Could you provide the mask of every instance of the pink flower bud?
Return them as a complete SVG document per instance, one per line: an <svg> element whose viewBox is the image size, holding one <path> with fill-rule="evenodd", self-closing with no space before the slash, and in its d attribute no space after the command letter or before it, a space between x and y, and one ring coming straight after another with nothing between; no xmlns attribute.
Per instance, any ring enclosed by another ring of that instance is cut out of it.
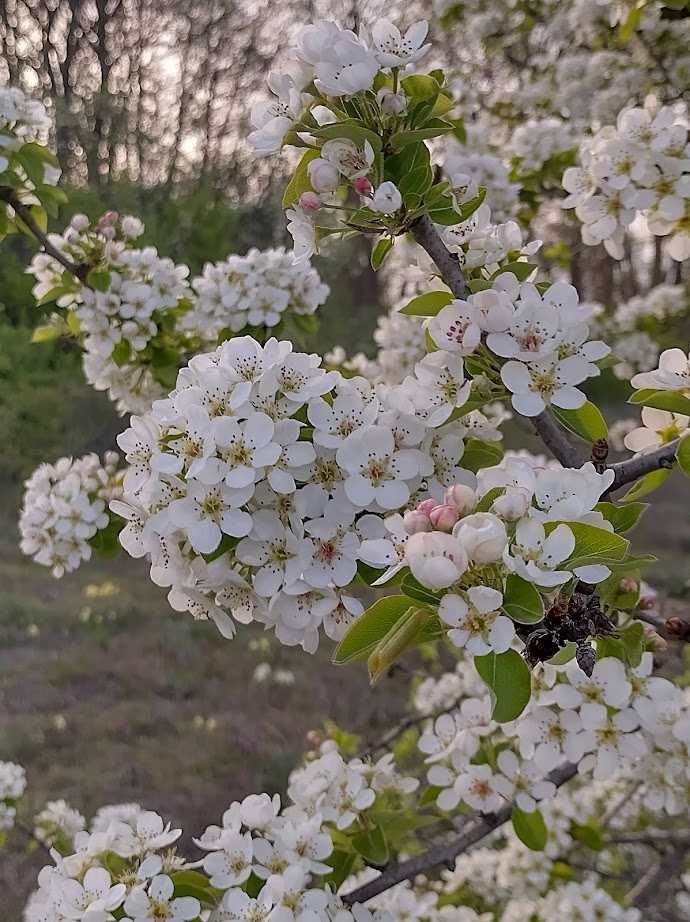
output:
<svg viewBox="0 0 690 922"><path fill-rule="evenodd" d="M315 212L321 208L321 202L319 196L314 192L304 191L299 198L299 205L304 211Z"/></svg>
<svg viewBox="0 0 690 922"><path fill-rule="evenodd" d="M435 507L430 514L429 519L434 528L441 531L450 533L457 522L459 517L458 510L454 507L446 504L442 504Z"/></svg>
<svg viewBox="0 0 690 922"><path fill-rule="evenodd" d="M444 497L444 504L455 509L458 516L462 516L473 510L476 505L476 498L475 493L469 486L458 484L447 488Z"/></svg>
<svg viewBox="0 0 690 922"><path fill-rule="evenodd" d="M418 505L416 511L428 517L433 509L440 504L435 500L430 498L430 499L425 500Z"/></svg>
<svg viewBox="0 0 690 922"><path fill-rule="evenodd" d="M119 213L115 211L106 211L101 217L98 222L98 229L102 230L108 227L115 225L119 219Z"/></svg>
<svg viewBox="0 0 690 922"><path fill-rule="evenodd" d="M416 510L405 512L403 518L403 522L406 532L411 535L423 532L431 532L432 526L429 517Z"/></svg>
<svg viewBox="0 0 690 922"><path fill-rule="evenodd" d="M353 180L353 187L358 194L367 196L371 196L373 191L373 186L367 177L360 176Z"/></svg>

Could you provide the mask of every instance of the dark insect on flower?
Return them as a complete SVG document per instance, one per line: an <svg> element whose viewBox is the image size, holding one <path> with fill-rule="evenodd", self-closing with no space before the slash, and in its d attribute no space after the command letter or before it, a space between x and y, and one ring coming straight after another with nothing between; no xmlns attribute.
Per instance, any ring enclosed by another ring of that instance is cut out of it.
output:
<svg viewBox="0 0 690 922"><path fill-rule="evenodd" d="M578 646L576 650L576 661L581 670L589 677L592 675L596 658L595 649L588 643L583 643Z"/></svg>
<svg viewBox="0 0 690 922"><path fill-rule="evenodd" d="M548 660L569 643L576 644L577 651L576 658L579 666L587 675L591 675L595 660L595 652L588 640L592 637L609 635L613 632L614 627L602 608L593 586L580 582L570 597L559 597L545 614L543 621L532 629L528 635L521 634L525 642L524 657L530 665Z"/></svg>

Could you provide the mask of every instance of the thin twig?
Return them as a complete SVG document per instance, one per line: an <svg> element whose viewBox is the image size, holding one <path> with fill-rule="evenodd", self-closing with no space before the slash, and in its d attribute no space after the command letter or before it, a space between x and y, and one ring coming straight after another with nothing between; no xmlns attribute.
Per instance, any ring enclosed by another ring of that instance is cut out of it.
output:
<svg viewBox="0 0 690 922"><path fill-rule="evenodd" d="M48 236L37 223L29 207L19 201L16 197L12 189L2 186L0 190L0 199L10 206L38 241L44 251L79 279L84 281L89 270L89 266L81 266L74 263L52 244Z"/></svg>

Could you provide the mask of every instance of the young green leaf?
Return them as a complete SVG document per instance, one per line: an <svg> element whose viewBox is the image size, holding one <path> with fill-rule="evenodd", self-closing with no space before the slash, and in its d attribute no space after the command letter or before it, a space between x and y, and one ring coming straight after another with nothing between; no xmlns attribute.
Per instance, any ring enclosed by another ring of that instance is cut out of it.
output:
<svg viewBox="0 0 690 922"><path fill-rule="evenodd" d="M661 468L647 474L638 480L621 498L622 503L640 499L654 491L663 485L672 472L671 470L665 468Z"/></svg>
<svg viewBox="0 0 690 922"><path fill-rule="evenodd" d="M475 473L482 468L489 467L499 464L503 458L503 450L499 442L488 442L473 438L468 438L465 442L465 447L462 459L462 467Z"/></svg>
<svg viewBox="0 0 690 922"><path fill-rule="evenodd" d="M534 624L542 620L544 616L544 605L541 595L533 585L516 574L510 574L506 581L503 604L503 608L513 620L523 624Z"/></svg>
<svg viewBox="0 0 690 922"><path fill-rule="evenodd" d="M501 723L516 719L523 711L529 702L531 694L531 676L528 666L519 653L512 649L500 654L492 653L482 656L475 656L474 662L478 672L490 690L493 703L492 718Z"/></svg>
<svg viewBox="0 0 690 922"><path fill-rule="evenodd" d="M568 430L590 444L608 437L608 429L605 419L596 405L589 401L577 410L566 410L553 406L552 411L557 420Z"/></svg>
<svg viewBox="0 0 690 922"><path fill-rule="evenodd" d="M385 597L374 602L350 628L338 645L333 656L333 662L339 665L367 657L410 608L410 599L403 595Z"/></svg>
<svg viewBox="0 0 690 922"><path fill-rule="evenodd" d="M642 389L633 393L628 402L635 405L647 406L678 413L686 415L690 415L690 398L674 391L647 389Z"/></svg>
<svg viewBox="0 0 690 922"><path fill-rule="evenodd" d="M528 813L520 810L517 806L513 806L512 815L512 824L518 838L530 849L536 851L543 851L547 843L548 833L542 814L538 810Z"/></svg>
<svg viewBox="0 0 690 922"><path fill-rule="evenodd" d="M389 859L389 851L386 837L380 824L356 834L352 839L352 844L356 851L364 858L367 863L376 867L385 865Z"/></svg>
<svg viewBox="0 0 690 922"><path fill-rule="evenodd" d="M595 510L601 512L605 519L611 523L614 531L618 534L622 534L632 529L636 524L649 506L649 504L632 502L622 506L618 506L611 502L600 502L595 506Z"/></svg>
<svg viewBox="0 0 690 922"><path fill-rule="evenodd" d="M453 297L450 292L441 290L434 290L413 298L407 305L401 309L400 313L412 316L434 316L445 306L451 303Z"/></svg>
<svg viewBox="0 0 690 922"><path fill-rule="evenodd" d="M381 266L392 249L394 244L393 238L389 237L381 237L372 250L371 257L371 265L374 271L378 271Z"/></svg>
<svg viewBox="0 0 690 922"><path fill-rule="evenodd" d="M684 437L680 442L676 451L676 459L681 470L685 475L690 477L690 437Z"/></svg>

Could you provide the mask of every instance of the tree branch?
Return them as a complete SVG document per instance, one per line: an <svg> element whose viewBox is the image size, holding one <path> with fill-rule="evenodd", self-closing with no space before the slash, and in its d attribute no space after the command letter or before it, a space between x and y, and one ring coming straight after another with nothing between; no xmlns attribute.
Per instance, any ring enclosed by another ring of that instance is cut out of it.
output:
<svg viewBox="0 0 690 922"><path fill-rule="evenodd" d="M495 813L484 815L476 813L469 816L460 835L451 841L435 845L418 855L405 861L386 866L378 877L342 897L344 902L348 905L365 902L401 882L439 867L451 868L456 857L466 851L510 819L513 805L507 805ZM578 772L574 764L566 764L552 771L548 777L558 788L569 780Z"/></svg>
<svg viewBox="0 0 690 922"><path fill-rule="evenodd" d="M48 236L40 227L33 216L29 207L19 201L16 197L12 189L2 186L0 190L0 200L9 205L38 241L44 251L79 279L84 282L89 270L89 266L80 266L74 263L52 244Z"/></svg>
<svg viewBox="0 0 690 922"><path fill-rule="evenodd" d="M610 465L610 469L614 471L614 480L610 489L615 490L647 474L660 469L673 467L675 460L675 454L680 440L676 440L650 453L638 455L627 460Z"/></svg>
<svg viewBox="0 0 690 922"><path fill-rule="evenodd" d="M467 288L463 272L457 256L448 250L438 233L432 221L427 215L423 215L412 226L411 231L415 240L425 251L436 265L444 282L449 287L455 298L464 299L467 294ZM578 452L549 412L545 410L532 421L536 431L553 456L565 467L578 467L582 462Z"/></svg>

